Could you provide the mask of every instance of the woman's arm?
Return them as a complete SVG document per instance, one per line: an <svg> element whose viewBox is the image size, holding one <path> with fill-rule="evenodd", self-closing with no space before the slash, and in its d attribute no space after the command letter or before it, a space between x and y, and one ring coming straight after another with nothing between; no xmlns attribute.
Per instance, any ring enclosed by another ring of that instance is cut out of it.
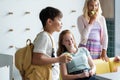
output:
<svg viewBox="0 0 120 80"><path fill-rule="evenodd" d="M103 15L100 23L103 25L101 25L103 29L102 33L100 34L104 36L100 36L102 37L102 48L106 50L107 50L108 44L108 34L106 22L105 17L104 19Z"/></svg>
<svg viewBox="0 0 120 80"><path fill-rule="evenodd" d="M109 61L107 54L108 40L108 36L106 22L104 16L102 16L100 20L101 28L101 41L102 49L101 58L106 61Z"/></svg>
<svg viewBox="0 0 120 80"><path fill-rule="evenodd" d="M80 43L84 45L86 45L89 34L90 33L92 24L89 24L86 19L82 16L78 17L78 18L77 22L79 31L81 36L81 42Z"/></svg>

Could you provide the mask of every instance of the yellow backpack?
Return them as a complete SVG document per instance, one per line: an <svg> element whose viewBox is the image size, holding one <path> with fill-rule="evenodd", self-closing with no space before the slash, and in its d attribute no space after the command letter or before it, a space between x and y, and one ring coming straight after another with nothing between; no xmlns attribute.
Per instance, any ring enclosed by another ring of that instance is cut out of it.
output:
<svg viewBox="0 0 120 80"><path fill-rule="evenodd" d="M15 54L15 65L16 67L19 71L22 77L22 80L51 80L52 78L52 68L51 64L47 65L40 66L38 65L33 65L31 64L32 58L32 56L34 45L32 44L30 39L29 38L26 42L26 46L17 50Z"/></svg>

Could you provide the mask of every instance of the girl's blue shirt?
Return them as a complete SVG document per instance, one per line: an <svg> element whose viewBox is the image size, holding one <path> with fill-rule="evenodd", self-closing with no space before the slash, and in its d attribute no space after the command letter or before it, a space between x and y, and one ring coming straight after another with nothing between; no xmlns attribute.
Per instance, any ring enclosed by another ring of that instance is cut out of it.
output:
<svg viewBox="0 0 120 80"><path fill-rule="evenodd" d="M78 71L87 68L90 69L90 67L88 63L88 58L90 55L89 51L85 47L80 47L80 48L79 47L76 53L69 53L70 54L72 55L72 61L66 64L67 65L67 69L69 74L70 73L75 71ZM65 53L66 53L66 52ZM67 52L68 53L68 52Z"/></svg>

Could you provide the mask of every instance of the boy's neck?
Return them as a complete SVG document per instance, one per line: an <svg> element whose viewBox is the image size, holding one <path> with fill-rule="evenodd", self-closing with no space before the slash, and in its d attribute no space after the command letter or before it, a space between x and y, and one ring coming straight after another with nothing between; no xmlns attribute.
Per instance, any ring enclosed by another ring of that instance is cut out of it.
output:
<svg viewBox="0 0 120 80"><path fill-rule="evenodd" d="M53 31L46 29L43 30L45 31L51 35L53 34Z"/></svg>

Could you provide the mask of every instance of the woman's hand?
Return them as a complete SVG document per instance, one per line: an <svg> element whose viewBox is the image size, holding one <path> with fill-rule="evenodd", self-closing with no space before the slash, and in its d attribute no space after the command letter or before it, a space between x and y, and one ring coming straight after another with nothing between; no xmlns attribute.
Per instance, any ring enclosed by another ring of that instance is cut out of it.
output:
<svg viewBox="0 0 120 80"><path fill-rule="evenodd" d="M104 49L102 49L101 58L100 56L101 59L106 61L107 63L109 60L109 59L106 53L106 50Z"/></svg>
<svg viewBox="0 0 120 80"><path fill-rule="evenodd" d="M120 57L119 56L115 56L114 61L115 62L120 62Z"/></svg>
<svg viewBox="0 0 120 80"><path fill-rule="evenodd" d="M92 24L95 20L97 16L96 12L93 13L93 11L89 11L91 12L88 12L88 15L90 19L89 22L89 24Z"/></svg>

